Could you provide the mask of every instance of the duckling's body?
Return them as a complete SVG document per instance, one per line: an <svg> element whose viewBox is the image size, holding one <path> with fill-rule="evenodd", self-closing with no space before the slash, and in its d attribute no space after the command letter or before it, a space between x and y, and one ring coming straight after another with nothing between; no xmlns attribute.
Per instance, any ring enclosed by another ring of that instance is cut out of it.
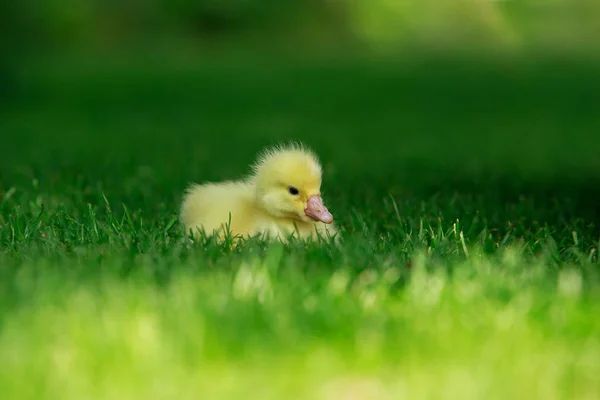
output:
<svg viewBox="0 0 600 400"><path fill-rule="evenodd" d="M187 191L181 207L180 219L187 229L194 231L202 228L208 235L216 231L221 238L225 235L227 228L235 236L254 236L261 235L267 238L278 238L285 241L291 236L302 238L314 238L318 235L326 238L336 233L333 218L322 202L320 195L321 175L321 167L315 155L302 147L293 146L285 148L274 148L263 152L253 167L253 174L244 180L218 183L193 184Z"/></svg>

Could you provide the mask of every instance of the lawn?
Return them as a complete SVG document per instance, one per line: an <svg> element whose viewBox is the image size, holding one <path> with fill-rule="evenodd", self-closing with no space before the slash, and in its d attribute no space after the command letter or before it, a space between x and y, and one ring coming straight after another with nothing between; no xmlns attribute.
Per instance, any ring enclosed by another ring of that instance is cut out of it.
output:
<svg viewBox="0 0 600 400"><path fill-rule="evenodd" d="M300 62L219 59L200 63L134 61L108 66L92 62L29 66L11 104L1 113L0 208L0 390L10 399L450 399L594 399L600 396L600 287L598 247L600 235L600 115L597 111L600 74L596 64L539 59L506 63L481 60L415 60ZM217 243L209 237L191 240L177 222L178 203L188 182L241 177L262 147L290 139L301 140L320 154L324 167L323 195L343 233L341 247L313 243L269 244L253 240L235 247Z"/></svg>

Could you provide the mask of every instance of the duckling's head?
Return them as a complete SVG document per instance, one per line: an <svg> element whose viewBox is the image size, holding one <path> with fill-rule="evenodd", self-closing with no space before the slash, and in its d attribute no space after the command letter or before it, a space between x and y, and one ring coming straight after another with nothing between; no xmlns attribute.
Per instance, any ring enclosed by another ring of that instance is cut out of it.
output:
<svg viewBox="0 0 600 400"><path fill-rule="evenodd" d="M306 222L316 221L328 224L333 223L333 217L323 203L320 190L322 178L322 170L318 159L314 153L300 145L295 144L285 147L276 147L268 149L261 154L253 167L253 179L256 189L257 204L267 213L277 218L290 218Z"/></svg>

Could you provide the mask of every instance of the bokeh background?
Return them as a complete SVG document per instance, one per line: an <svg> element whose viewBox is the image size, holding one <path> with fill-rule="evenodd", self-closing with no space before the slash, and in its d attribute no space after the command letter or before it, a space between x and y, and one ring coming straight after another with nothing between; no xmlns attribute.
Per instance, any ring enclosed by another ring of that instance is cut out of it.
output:
<svg viewBox="0 0 600 400"><path fill-rule="evenodd" d="M600 6L592 1L463 1L317 0L294 2L246 0L165 1L38 0L3 4L0 14L3 117L2 136L4 185L19 177L6 169L7 164L30 178L46 169L46 178L60 165L72 171L74 180L84 164L86 176L113 189L151 192L158 188L132 188L119 184L135 177L119 175L117 165L129 165L128 173L142 175L147 185L169 185L165 195L191 180L216 178L239 172L260 147L279 140L299 139L316 148L326 161L331 160L332 177L368 185L368 179L382 179L393 170L395 183L420 173L416 182L436 184L450 180L489 180L487 174L515 172L541 179L577 179L598 168L596 99L600 83L597 71L600 34Z"/></svg>
<svg viewBox="0 0 600 400"><path fill-rule="evenodd" d="M568 205L567 219L580 218L585 228L594 233L598 212L600 157L598 137L600 6L591 1L461 1L317 0L293 3L254 0L150 1L39 1L2 4L2 92L0 184L13 203L2 203L7 216L17 204L27 221L45 210L72 209L76 216L85 204L102 205L104 196L112 202L125 205L154 222L166 215L176 216L182 192L190 182L241 177L259 149L281 141L300 140L317 151L325 165L324 193L338 203L337 221L351 231L365 228L356 225L352 210L381 210L390 196L408 201L403 213L419 218L471 219L478 212L501 235L519 220L525 232L531 224L543 225L539 218L516 211L527 196L536 195L529 207L548 211L559 201ZM456 212L456 194L486 199ZM439 195L433 214L409 205ZM368 221L374 232L385 232L390 227L375 218Z"/></svg>

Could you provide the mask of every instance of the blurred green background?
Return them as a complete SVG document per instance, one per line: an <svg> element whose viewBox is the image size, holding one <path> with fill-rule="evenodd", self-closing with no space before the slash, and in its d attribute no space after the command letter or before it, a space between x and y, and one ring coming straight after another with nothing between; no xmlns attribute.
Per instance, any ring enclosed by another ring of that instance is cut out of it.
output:
<svg viewBox="0 0 600 400"><path fill-rule="evenodd" d="M515 197L525 190L549 190L562 196L573 196L579 210L595 217L599 161L597 100L600 84L598 54L600 5L590 1L461 1L315 0L300 2L244 0L160 1L38 1L2 4L2 138L2 183L4 190L36 180L47 189L57 180L70 179L80 193L86 184L99 186L118 201L150 208L158 206L149 196L160 192L165 209L175 209L182 189L189 181L226 178L242 174L258 149L280 140L299 139L316 148L328 166L328 179L348 193L359 193L365 184L406 195L412 190L458 189L463 185Z"/></svg>

